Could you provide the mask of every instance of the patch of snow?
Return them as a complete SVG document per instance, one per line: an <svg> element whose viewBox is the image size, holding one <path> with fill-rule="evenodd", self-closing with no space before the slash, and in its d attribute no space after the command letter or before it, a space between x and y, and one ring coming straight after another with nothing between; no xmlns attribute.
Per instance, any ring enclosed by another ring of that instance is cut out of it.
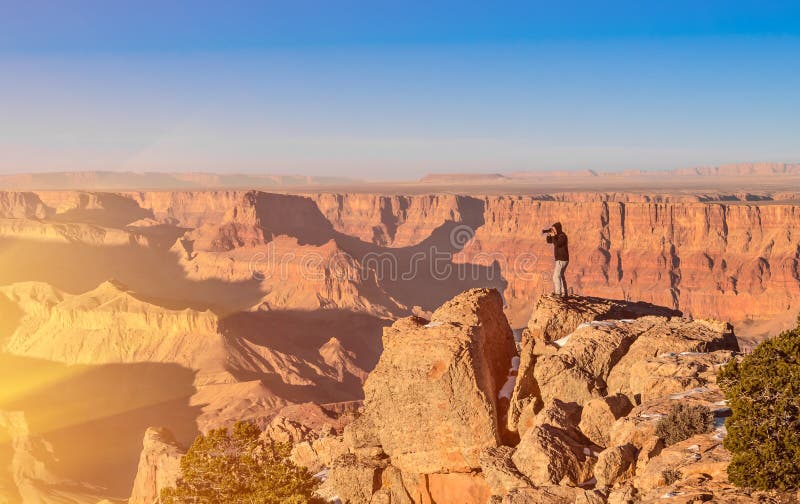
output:
<svg viewBox="0 0 800 504"><path fill-rule="evenodd" d="M723 440L727 435L727 430L725 425L721 425L723 426L716 428L713 435L712 434L712 439L718 440L719 441Z"/></svg>
<svg viewBox="0 0 800 504"><path fill-rule="evenodd" d="M650 419L660 419L665 417L667 415L663 414L657 413L650 414L646 413L642 413L638 416L641 418Z"/></svg>
<svg viewBox="0 0 800 504"><path fill-rule="evenodd" d="M515 372L519 370L520 362L520 357L518 356L514 356L511 361L511 371Z"/></svg>
<svg viewBox="0 0 800 504"><path fill-rule="evenodd" d="M589 456L593 455L592 454L592 449L591 451L588 447L584 447L583 450L584 455Z"/></svg>
<svg viewBox="0 0 800 504"><path fill-rule="evenodd" d="M658 358L674 357L678 355L677 354L673 352L666 352L659 355L658 354Z"/></svg>
<svg viewBox="0 0 800 504"><path fill-rule="evenodd" d="M728 404L728 400L723 400L713 403L716 406L727 406Z"/></svg>
<svg viewBox="0 0 800 504"><path fill-rule="evenodd" d="M699 445L695 444L694 444L687 447L686 450L693 452L695 452L699 451L700 447Z"/></svg>
<svg viewBox="0 0 800 504"><path fill-rule="evenodd" d="M669 492L659 497L662 499L668 499L676 497L682 494L681 492Z"/></svg>
<svg viewBox="0 0 800 504"><path fill-rule="evenodd" d="M634 319L621 319L617 322L626 323L632 323L636 320Z"/></svg>
<svg viewBox="0 0 800 504"><path fill-rule="evenodd" d="M673 400L676 400L688 397L695 394L707 392L710 390L707 387L703 386L695 388L679 393L670 395L669 398Z"/></svg>
<svg viewBox="0 0 800 504"><path fill-rule="evenodd" d="M700 356L705 355L708 353L706 352L699 352L685 351L678 354L681 356Z"/></svg>
<svg viewBox="0 0 800 504"><path fill-rule="evenodd" d="M328 476L328 470L330 470L326 467L319 472L313 475L313 477L323 482L327 480Z"/></svg>
<svg viewBox="0 0 800 504"><path fill-rule="evenodd" d="M503 398L511 399L516 381L516 376L509 376L504 384L498 393L498 399Z"/></svg>
<svg viewBox="0 0 800 504"><path fill-rule="evenodd" d="M615 327L618 321L614 320L605 320L603 321L591 321L582 323L577 326L576 330L587 327Z"/></svg>
<svg viewBox="0 0 800 504"><path fill-rule="evenodd" d="M559 339L554 341L554 344L561 348L563 348L571 338L572 334L571 333Z"/></svg>
<svg viewBox="0 0 800 504"><path fill-rule="evenodd" d="M425 325L424 327L429 328L438 327L444 324L440 321L432 321Z"/></svg>

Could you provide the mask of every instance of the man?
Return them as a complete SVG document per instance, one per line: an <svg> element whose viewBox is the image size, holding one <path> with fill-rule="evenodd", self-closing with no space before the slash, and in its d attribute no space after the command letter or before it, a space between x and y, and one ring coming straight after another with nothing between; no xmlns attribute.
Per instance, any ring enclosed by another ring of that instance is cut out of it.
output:
<svg viewBox="0 0 800 504"><path fill-rule="evenodd" d="M567 235L563 232L561 222L556 222L547 231L546 241L554 245L554 255L555 263L553 276L554 290L554 294L559 297L566 297L568 293L565 277L565 271L569 261L568 242Z"/></svg>

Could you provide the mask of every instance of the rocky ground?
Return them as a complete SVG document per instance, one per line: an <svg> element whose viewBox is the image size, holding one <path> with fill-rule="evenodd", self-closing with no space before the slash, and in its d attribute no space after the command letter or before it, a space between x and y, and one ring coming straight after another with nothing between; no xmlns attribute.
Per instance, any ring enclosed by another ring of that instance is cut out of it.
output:
<svg viewBox="0 0 800 504"><path fill-rule="evenodd" d="M312 405L289 408L274 418L264 435L294 442L293 458L325 480L320 493L332 501L355 504L524 503L771 502L795 502L797 495L767 494L732 487L725 472L731 455L721 445L726 434L724 422L730 411L715 381L715 370L741 354L731 326L724 322L685 319L662 307L592 298L541 298L519 345L515 343L497 290L472 289L447 302L426 319L411 317L399 320L384 331L384 352L364 384L365 398L360 408L340 408L338 412ZM148 431L132 504L151 502L157 488L176 476L174 468L180 454L163 432ZM677 402L706 405L714 414L714 429L669 446L654 433L657 424Z"/></svg>

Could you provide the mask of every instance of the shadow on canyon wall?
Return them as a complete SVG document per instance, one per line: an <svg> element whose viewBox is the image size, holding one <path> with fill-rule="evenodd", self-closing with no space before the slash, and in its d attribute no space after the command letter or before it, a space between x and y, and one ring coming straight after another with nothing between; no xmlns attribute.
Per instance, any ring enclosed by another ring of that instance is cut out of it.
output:
<svg viewBox="0 0 800 504"><path fill-rule="evenodd" d="M332 378L337 375L337 370L324 360L319 351L332 338L336 338L345 352L352 352L352 357L344 355L342 365L351 363L365 371L373 370L382 349L381 338L382 328L390 324L389 320L365 314L342 310L301 311L297 310L242 312L221 319L220 328L230 345L240 345L244 342L250 342L296 358L293 365L298 376L313 377L314 385L295 385L284 382L279 374L254 373L234 368L228 370L241 381L259 379L275 394L292 402L304 402L311 401L319 403L339 402L363 398L362 384L359 378L345 370L342 382ZM249 368L270 368L271 364L258 355L241 348L238 354L250 359ZM320 377L312 365L333 376L329 378Z"/></svg>
<svg viewBox="0 0 800 504"><path fill-rule="evenodd" d="M131 245L97 247L78 243L66 244L34 242L29 240L1 239L0 244L0 262L6 266L0 269L0 284L28 281L44 281L61 290L75 294L87 292L106 280L116 279L138 293L139 297L169 309L219 309L223 312L250 307L262 297L257 280L242 282L228 282L220 280L195 281L187 279L175 256L167 251Z"/></svg>
<svg viewBox="0 0 800 504"><path fill-rule="evenodd" d="M496 261L487 266L468 263L454 263L451 258L463 249L478 228L484 225L485 202L478 198L459 196L457 200L460 220L446 222L432 231L430 236L414 246L395 248L383 247L337 231L311 198L300 196L258 192L254 195L256 212L266 238L282 235L295 237L301 245L320 246L333 239L340 249L354 258L364 267L373 269L379 284L389 295L408 307L417 305L427 309L433 309L462 291L475 287L493 287L503 292L507 284Z"/></svg>
<svg viewBox="0 0 800 504"><path fill-rule="evenodd" d="M47 361L0 354L0 410L24 412L32 436L42 436L51 445L57 460L48 466L57 475L109 489L107 494L126 498L130 493L146 428L152 426L167 426L180 442L188 445L197 434L196 419L200 413L199 408L189 406L189 398L195 391L193 384L194 372L176 365L155 363L90 366L68 366ZM8 446L0 446L0 452L9 453ZM46 458L45 454L35 454Z"/></svg>

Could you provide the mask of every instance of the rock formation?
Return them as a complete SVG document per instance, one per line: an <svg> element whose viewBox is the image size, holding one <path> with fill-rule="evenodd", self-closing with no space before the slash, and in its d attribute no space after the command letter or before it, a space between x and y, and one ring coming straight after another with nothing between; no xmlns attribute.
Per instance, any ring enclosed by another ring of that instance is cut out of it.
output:
<svg viewBox="0 0 800 504"><path fill-rule="evenodd" d="M11 354L73 364L147 363L173 363L195 371L195 392L191 402L203 408L204 414L197 420L203 430L241 419L250 419L263 423L284 405L296 401L294 397L283 394L280 384L309 386L320 383L337 383L340 390L320 391L319 402L332 398L356 398L357 391L348 396L347 387L359 387L366 373L358 364L356 355L335 338L303 354L294 353L288 349L276 349L256 340L247 328L236 322L229 322L210 311L172 310L158 306L116 281L107 281L91 291L79 295L68 294L43 283L29 282L0 287L0 294L21 309L20 319L3 344L2 350ZM259 377L274 376L271 388L265 385Z"/></svg>
<svg viewBox="0 0 800 504"><path fill-rule="evenodd" d="M461 294L434 312L430 320L412 317L398 321L384 332L384 355L365 383L366 398L361 416L345 428L343 439L347 452L332 461L322 493L345 503L426 503L433 502L486 503L585 503L658 502L666 495L724 502L744 502L755 495L729 485L725 469L731 457L722 447L724 417L729 414L715 381L713 369L736 358L737 343L729 324L676 317L663 309L598 299L542 300L530 324L537 328L549 316L574 322L571 332L553 341L543 332L534 337L529 333L521 352L543 351L529 359L534 372L518 375L517 380L538 380L542 385L517 387L514 402L524 404L518 439L503 433L502 410L491 404L513 355L497 292L474 289ZM715 415L714 430L669 447L657 437L655 427L677 401L706 405ZM664 377L664 386L643 380L642 372ZM536 402L521 396L519 390L537 390L541 395ZM632 319L610 319L609 305ZM472 414L461 413L466 403Z"/></svg>
<svg viewBox="0 0 800 504"><path fill-rule="evenodd" d="M482 449L499 445L502 437L497 421L503 414L498 403L498 394L505 381L515 350L511 330L502 312L502 301L497 291L475 289L458 296L435 311L429 321L413 317L400 320L384 331L383 344L384 349L378 364L365 383L364 416L376 431L379 444L398 469L411 473L465 472L479 467L478 457ZM420 432L429 433L421 438Z"/></svg>
<svg viewBox="0 0 800 504"><path fill-rule="evenodd" d="M145 433L136 478L133 485L133 489L128 504L149 504L157 502L161 489L175 485L180 473L180 460L185 451L174 439L172 435L168 430L159 428L149 428Z"/></svg>
<svg viewBox="0 0 800 504"><path fill-rule="evenodd" d="M627 192L496 191L476 185L460 194L428 194L429 189L408 191L278 194L254 190L62 191L58 190L0 191L0 261L10 266L0 271L0 345L6 353L81 367L163 364L189 371L192 390L180 393L200 430L248 418L265 428L282 407L293 404L354 401L363 398L362 383L381 353L380 329L400 318L384 339L417 341L420 362L449 366L439 378L471 392L463 396L431 395L431 402L456 411L482 411L464 432L453 428L461 423L437 410L409 413L380 395L389 386L408 392L379 367L366 390L382 410L413 419L439 419L454 430L430 436L447 442L424 444L377 413L358 420L349 431L295 441L295 457L313 468L330 467L343 446L357 456L355 467L381 475L378 493L393 499L419 497L458 480L466 495L483 495L487 479L475 475L495 471L491 487L508 486L507 499L578 498L578 490L535 490L516 488L521 482L565 480L574 483L599 466L606 484L623 486L630 470L628 444L637 449L636 474L659 449L640 413L667 397L714 386L714 371L737 351L730 326L704 319L730 320L745 347L794 319L800 297L797 191ZM470 376L472 365L493 357L490 351L478 360L471 352L486 329L467 331L470 308L439 321L431 312L464 289L489 286L502 292L500 304L513 327L525 326L520 353L508 366L489 363ZM559 219L570 234L573 261L566 274L578 295L566 303L548 297L551 252L538 230ZM696 177L776 173L791 177L796 168L757 166L698 171ZM427 382L410 370L411 358L391 349L385 362L411 373L402 380L422 386ZM558 443L571 460L542 469L532 463ZM501 444L514 445L529 436L518 468ZM568 426L551 406L558 400L571 407ZM432 331L450 344L427 345L419 339ZM180 178L188 186L216 183L201 176ZM448 353L464 350L474 361L458 359ZM92 185L104 178L76 178ZM407 472L415 464L430 472ZM594 489L579 497L593 500Z"/></svg>

